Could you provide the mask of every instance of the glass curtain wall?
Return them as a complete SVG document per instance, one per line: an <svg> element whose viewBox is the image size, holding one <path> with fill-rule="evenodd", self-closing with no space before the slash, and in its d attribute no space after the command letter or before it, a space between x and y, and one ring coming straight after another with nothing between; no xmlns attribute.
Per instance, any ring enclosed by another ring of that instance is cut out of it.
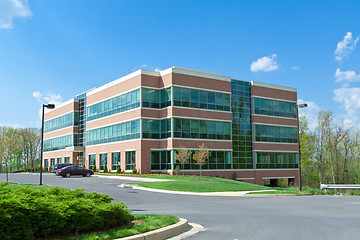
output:
<svg viewBox="0 0 360 240"><path fill-rule="evenodd" d="M250 82L241 81L232 79L231 84L231 99L232 121L232 132L233 154L233 169L253 169L252 148L252 138L251 115L250 86Z"/></svg>

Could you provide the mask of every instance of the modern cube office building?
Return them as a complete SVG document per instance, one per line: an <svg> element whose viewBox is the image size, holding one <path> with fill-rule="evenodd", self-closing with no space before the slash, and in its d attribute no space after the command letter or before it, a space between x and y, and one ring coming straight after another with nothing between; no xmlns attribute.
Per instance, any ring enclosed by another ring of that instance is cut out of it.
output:
<svg viewBox="0 0 360 240"><path fill-rule="evenodd" d="M139 173L164 172L174 174L177 163L175 156L177 150L183 147L194 150L204 143L211 152L210 158L202 168L203 175L233 178L251 183L262 184L270 179L272 183L276 183L277 179L288 179L290 184L298 185L299 169L298 170L297 89L263 83L238 80L218 74L175 67L160 72L143 70L139 70L105 85L85 92L45 113L44 138L44 167L48 168L57 163L68 162L91 168L95 165L98 170L103 170L105 166L111 171L116 171L120 167L122 171L130 171L135 167ZM186 174L199 174L199 168L192 160L184 166Z"/></svg>

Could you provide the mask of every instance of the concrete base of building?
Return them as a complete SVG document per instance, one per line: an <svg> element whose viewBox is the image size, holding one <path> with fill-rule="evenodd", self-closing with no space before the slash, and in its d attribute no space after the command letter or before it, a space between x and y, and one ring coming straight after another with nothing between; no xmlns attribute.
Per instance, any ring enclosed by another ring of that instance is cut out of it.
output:
<svg viewBox="0 0 360 240"><path fill-rule="evenodd" d="M224 178L236 180L260 185L265 185L276 186L280 184L279 180L283 179L285 183L289 186L298 186L298 178L299 174L298 169L245 169L243 170L202 170L201 174L204 176L208 176ZM200 175L200 170L186 170L184 171L180 171L180 174L191 175ZM174 171L167 171L167 173L171 175L175 175L177 173Z"/></svg>

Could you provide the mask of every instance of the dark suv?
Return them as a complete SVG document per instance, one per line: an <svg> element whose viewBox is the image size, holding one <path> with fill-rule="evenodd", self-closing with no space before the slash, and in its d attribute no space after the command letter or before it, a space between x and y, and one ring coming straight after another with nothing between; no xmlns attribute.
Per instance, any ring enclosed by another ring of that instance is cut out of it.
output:
<svg viewBox="0 0 360 240"><path fill-rule="evenodd" d="M60 164L55 164L52 168L52 172L55 173L56 173L56 170L59 169L69 166L74 165L70 163L58 163Z"/></svg>

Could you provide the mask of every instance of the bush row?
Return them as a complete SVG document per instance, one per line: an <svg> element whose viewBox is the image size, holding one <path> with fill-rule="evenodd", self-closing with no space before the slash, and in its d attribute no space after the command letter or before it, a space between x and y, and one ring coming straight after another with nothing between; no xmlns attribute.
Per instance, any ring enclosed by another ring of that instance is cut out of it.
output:
<svg viewBox="0 0 360 240"><path fill-rule="evenodd" d="M129 210L124 203L111 203L112 199L107 195L95 193L86 193L83 189L74 190L70 190L58 187L41 187L23 186L5 183L0 183L0 239L33 239L37 237L46 237L59 234L63 235L72 232L77 232L101 230L121 225L130 222L133 218Z"/></svg>

